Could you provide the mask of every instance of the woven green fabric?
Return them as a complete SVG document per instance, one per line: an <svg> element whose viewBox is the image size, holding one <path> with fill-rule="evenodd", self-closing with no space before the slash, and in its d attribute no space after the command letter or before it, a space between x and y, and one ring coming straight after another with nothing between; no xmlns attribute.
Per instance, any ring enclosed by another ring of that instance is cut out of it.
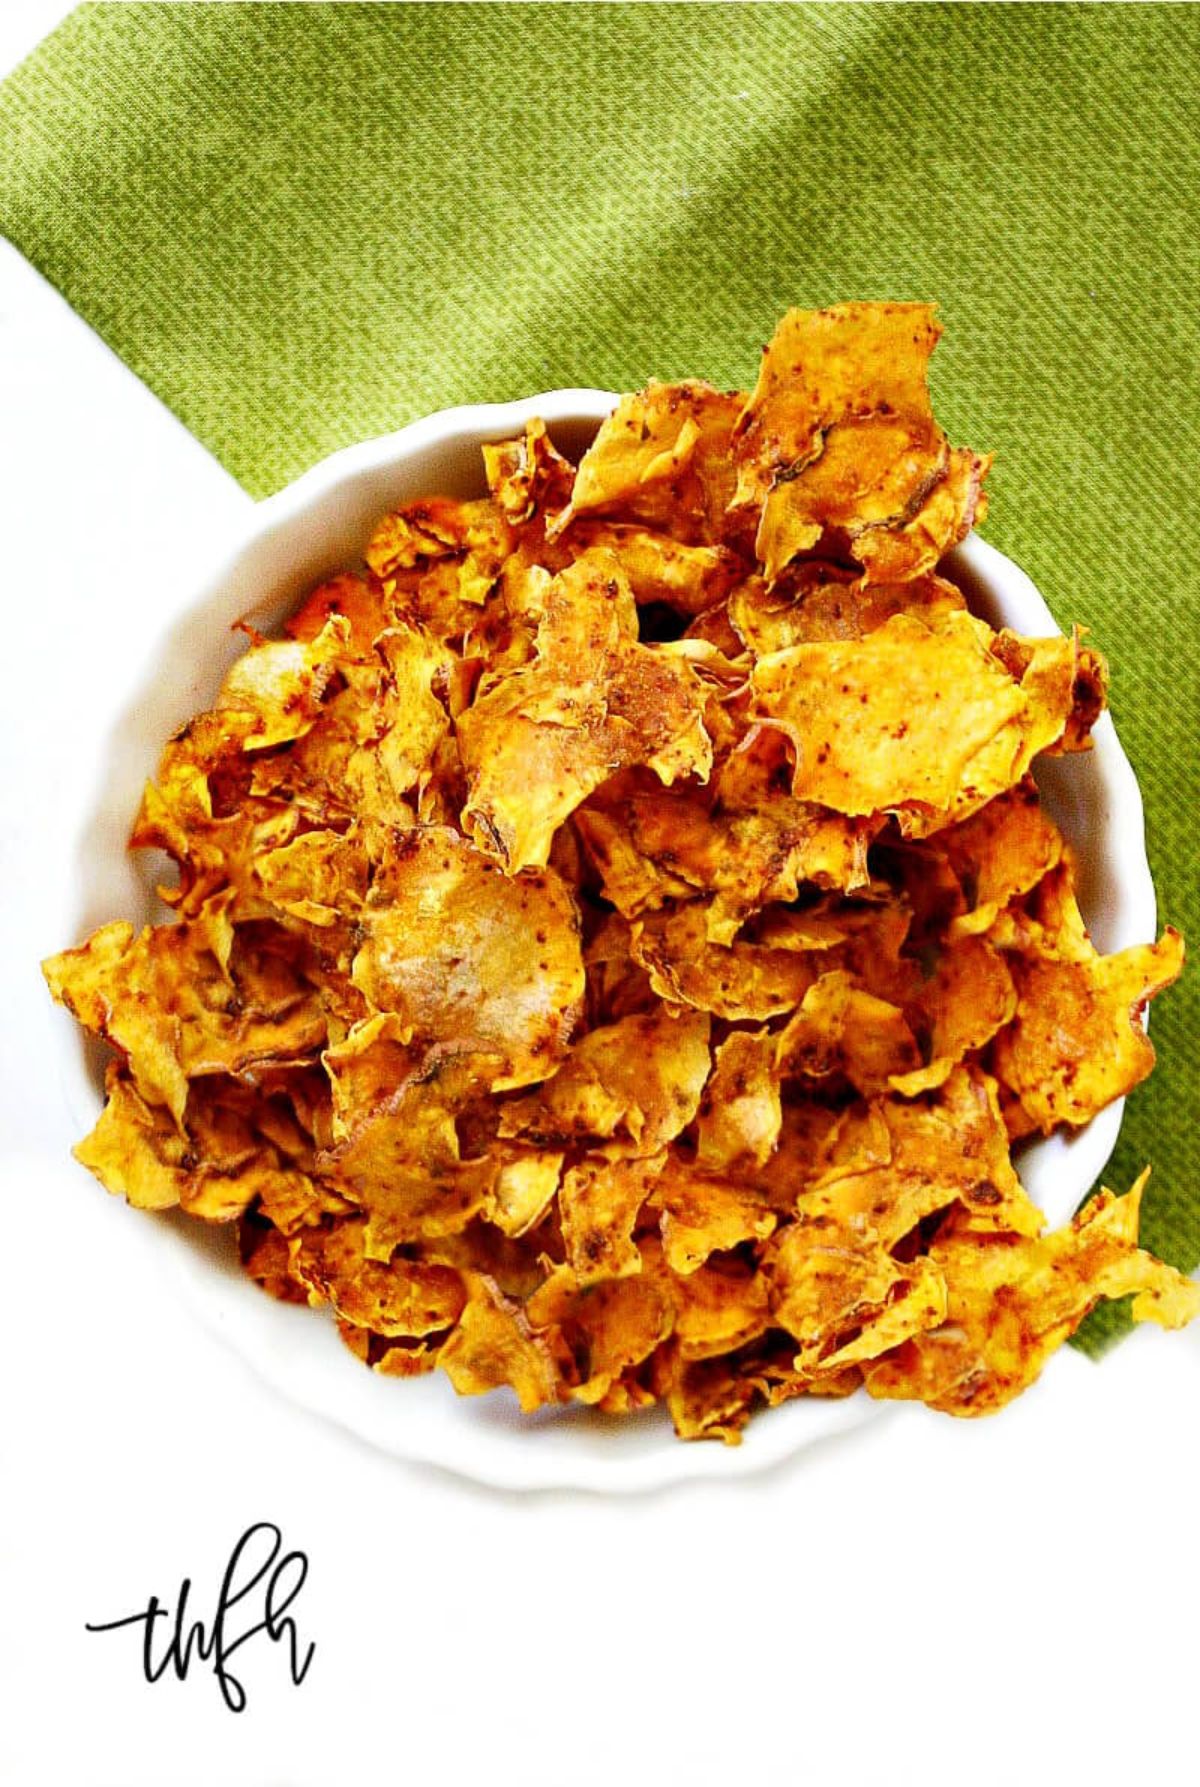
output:
<svg viewBox="0 0 1200 1787"><path fill-rule="evenodd" d="M329 450L444 405L578 383L630 389L652 375L703 374L724 385L751 381L760 344L786 306L873 296L938 298L948 333L935 362L935 398L953 438L997 451L987 536L1030 571L1061 620L1086 622L1113 662L1112 708L1143 785L1162 912L1200 939L1194 844L1198 640L1192 492L1200 449L1195 298L1200 288L1200 134L1194 128L1200 9L1194 6L92 5L75 12L0 91L0 226L253 494L270 492ZM1198 975L1155 1008L1159 1071L1132 1099L1111 1181L1124 1187L1147 1157L1157 1166L1144 1223L1149 1244L1188 1267L1200 1259L1200 1184L1193 1099Z"/></svg>

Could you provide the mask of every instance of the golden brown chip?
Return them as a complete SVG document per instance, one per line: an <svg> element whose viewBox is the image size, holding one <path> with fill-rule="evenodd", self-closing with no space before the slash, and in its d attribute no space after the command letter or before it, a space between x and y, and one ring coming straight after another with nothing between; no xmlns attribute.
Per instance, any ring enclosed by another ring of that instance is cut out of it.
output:
<svg viewBox="0 0 1200 1787"><path fill-rule="evenodd" d="M585 984L578 921L572 896L552 869L530 870L510 877L452 829L432 826L397 835L386 860L378 865L363 916L364 941L353 962L352 979L376 1009L393 1013L419 1037L440 1047L498 1056L493 1088L523 1086L546 1076L563 1056L578 1016Z"/></svg>
<svg viewBox="0 0 1200 1787"><path fill-rule="evenodd" d="M941 330L928 304L843 304L816 311L789 310L764 353L757 385L738 423L734 447L740 471L734 507L758 516L757 552L770 582L800 552L811 551L827 538L846 540L851 553L878 582L916 576L932 570L944 553L967 534L980 508L979 485L989 462L969 453L951 453L931 410L926 367Z"/></svg>
<svg viewBox="0 0 1200 1787"><path fill-rule="evenodd" d="M749 578L731 594L728 605L729 619L738 637L758 658L803 643L858 639L878 629L898 613L907 613L929 626L937 626L947 614L965 609L965 598L955 585L932 573L896 584L864 584L849 571L814 561L797 566L791 587L782 581L770 587L759 577Z"/></svg>
<svg viewBox="0 0 1200 1787"><path fill-rule="evenodd" d="M964 821L936 833L935 847L945 855L962 888L965 911L951 922L952 934L976 933L988 930L999 912L1015 898L1030 891L1060 860L1064 843L1059 830L1040 803L1036 787L1029 777L1013 788L997 796Z"/></svg>
<svg viewBox="0 0 1200 1787"><path fill-rule="evenodd" d="M467 831L512 873L547 861L555 830L595 787L624 765L642 762L666 784L687 773L706 779L711 765L711 746L704 725L704 688L687 662L659 647L638 643L633 598L620 565L608 552L586 553L552 582L538 632L536 661L499 677L457 721L457 735L470 790L462 821Z"/></svg>
<svg viewBox="0 0 1200 1787"><path fill-rule="evenodd" d="M607 549L620 564L638 604L660 603L688 616L697 616L720 601L745 573L744 561L726 547L689 545L660 533L620 523L587 520L575 523L569 536L574 550Z"/></svg>
<svg viewBox="0 0 1200 1787"><path fill-rule="evenodd" d="M534 1331L522 1307L504 1295L492 1279L482 1274L468 1274L468 1301L459 1321L438 1354L438 1364L446 1371L459 1395L477 1395L505 1385L515 1390L522 1410L528 1413L548 1402L559 1400L563 1392L562 1362L549 1341Z"/></svg>
<svg viewBox="0 0 1200 1787"><path fill-rule="evenodd" d="M632 1238L634 1225L648 1192L665 1163L665 1152L647 1157L610 1160L589 1156L565 1173L559 1196L560 1219L567 1260L581 1286L602 1279L622 1277L641 1270L641 1258Z"/></svg>
<svg viewBox="0 0 1200 1787"><path fill-rule="evenodd" d="M734 491L735 473L729 457L730 436L744 400L741 393L725 394L698 380L671 385L652 382L643 392L624 397L603 424L579 466L569 508L559 524L566 527L577 515L600 510L627 520L644 523L672 537L697 544L718 544L728 531L727 512Z"/></svg>
<svg viewBox="0 0 1200 1787"><path fill-rule="evenodd" d="M971 1227L1035 1236L1041 1229L1041 1214L1023 1192L1011 1162L994 1080L977 1069L956 1068L937 1090L911 1102L894 1096L872 1101L866 1114L852 1107L825 1144L823 1161L798 1198L796 1208L806 1219L828 1218L840 1227L860 1233L868 1228L889 1251L928 1217L960 1204Z"/></svg>
<svg viewBox="0 0 1200 1787"><path fill-rule="evenodd" d="M240 745L244 751L263 749L302 737L315 723L326 688L339 665L351 652L351 624L340 615L332 615L312 641L257 641L227 672L216 704L218 713L225 710L252 717L253 723L243 734Z"/></svg>
<svg viewBox="0 0 1200 1787"><path fill-rule="evenodd" d="M527 423L523 435L506 441L483 444L483 456L488 485L495 502L511 525L518 526L530 522L540 510L552 516L564 509L569 499L574 479L574 468L554 446L542 420L534 419Z"/></svg>
<svg viewBox="0 0 1200 1787"><path fill-rule="evenodd" d="M747 918L769 903L795 900L803 884L854 890L868 882L867 849L877 823L852 819L797 799L789 792L791 768L784 739L770 729L754 727L719 766L708 790L686 785L669 789L654 788L646 777L633 774L612 778L575 816L575 825L601 878L604 894L630 919L673 900L712 894L705 923L709 942L730 944Z"/></svg>
<svg viewBox="0 0 1200 1787"><path fill-rule="evenodd" d="M1185 949L1180 934L1169 927L1156 944L1138 946L1105 958L1093 952L1081 960L1065 960L1049 954L1015 954L1009 957L1018 999L1014 1023L996 1039L991 1057L998 1077L1018 1101L1032 1124L1047 1133L1061 1123L1077 1127L1146 1078L1156 1058L1141 1018L1146 1002L1174 981L1182 970Z"/></svg>
<svg viewBox="0 0 1200 1787"><path fill-rule="evenodd" d="M353 573L341 573L314 589L285 623L284 630L290 638L305 642L315 639L332 616L341 615L349 624L351 646L356 657L368 660L375 640L394 618L391 607L377 579L370 581Z"/></svg>
<svg viewBox="0 0 1200 1787"><path fill-rule="evenodd" d="M711 1065L708 1043L710 1025L708 1016L694 1011L675 1012L658 1003L649 1011L632 1014L610 1025L594 1029L575 1046L558 1072L538 1091L506 1105L500 1123L501 1136L524 1136L543 1145L575 1141L608 1143L606 1155L655 1155L694 1119Z"/></svg>
<svg viewBox="0 0 1200 1787"><path fill-rule="evenodd" d="M666 1000L689 1005L729 1020L762 1019L793 1010L816 975L805 957L794 952L737 941L725 947L707 941L707 917L704 905L693 903L673 911L651 914L631 927L633 958L646 968L655 992Z"/></svg>
<svg viewBox="0 0 1200 1787"><path fill-rule="evenodd" d="M539 1147L510 1142L499 1146L499 1162L490 1215L491 1221L506 1235L516 1239L525 1234L542 1219L558 1192L565 1155Z"/></svg>
<svg viewBox="0 0 1200 1787"><path fill-rule="evenodd" d="M686 1360L703 1359L730 1352L757 1338L766 1330L770 1320L767 1285L762 1275L732 1256L717 1263L710 1261L686 1276L674 1280L676 1311L674 1333L681 1357Z"/></svg>
<svg viewBox="0 0 1200 1787"><path fill-rule="evenodd" d="M690 1362L676 1353L665 1389L667 1405L676 1433L682 1440L717 1439L732 1445L739 1444L759 1386L752 1379L721 1358Z"/></svg>
<svg viewBox="0 0 1200 1787"><path fill-rule="evenodd" d="M748 1161L762 1167L774 1149L781 1127L780 1089L775 1069L776 1040L767 1029L733 1032L715 1051L713 1071L700 1107L696 1130L696 1160L701 1170L718 1172Z"/></svg>
<svg viewBox="0 0 1200 1787"><path fill-rule="evenodd" d="M485 1092L496 1065L495 1056L413 1056L406 1077L380 1102L371 1102L343 1120L344 1137L318 1156L318 1169L338 1193L363 1209L368 1219L365 1234L368 1257L386 1261L398 1246L461 1231L491 1200L501 1163L491 1154L463 1159L455 1118L469 1101ZM373 1047L388 1046L380 1036Z"/></svg>
<svg viewBox="0 0 1200 1787"><path fill-rule="evenodd" d="M121 922L102 927L82 946L48 959L43 967L50 989L87 1028L111 1041L124 1056L139 1092L150 1103L164 1105L181 1124L191 1077L213 1073L237 1074L253 1066L301 1059L323 1043L327 1027L319 1000L282 953L238 941L228 917L232 896L228 891L207 901L194 919L168 926L148 927L135 939L132 927Z"/></svg>
<svg viewBox="0 0 1200 1787"><path fill-rule="evenodd" d="M463 556L476 562L481 578L491 566L493 579L512 545L511 529L495 505L487 499L466 502L444 497L428 497L382 519L364 553L371 572L382 579L431 561Z"/></svg>
<svg viewBox="0 0 1200 1787"><path fill-rule="evenodd" d="M671 1154L653 1188L650 1202L661 1214L660 1224L664 1257L672 1272L684 1277L693 1272L715 1252L729 1251L745 1242L766 1240L776 1226L777 1216L759 1192L736 1181L720 1177Z"/></svg>
<svg viewBox="0 0 1200 1787"><path fill-rule="evenodd" d="M109 1190L140 1209L162 1209L180 1206L189 1214L208 1221L225 1222L240 1216L256 1197L268 1202L305 1201L312 1195L312 1183L304 1174L279 1166L277 1155L256 1133L237 1104L223 1103L219 1090L202 1086L190 1094L183 1123L178 1126L164 1106L143 1099L136 1085L114 1061L106 1077L107 1102L94 1129L74 1150L76 1156Z"/></svg>
<svg viewBox="0 0 1200 1787"><path fill-rule="evenodd" d="M1105 1189L1066 1228L1038 1239L954 1233L933 1243L929 1258L944 1277L947 1289L946 1321L867 1369L866 1386L876 1397L918 1397L931 1406L961 1415L989 1413L1036 1380L1046 1359L1075 1329L1098 1300L1131 1295L1134 1320L1152 1320L1165 1327L1180 1327L1200 1313L1200 1286L1137 1247L1138 1215L1145 1173L1127 1196L1118 1198Z"/></svg>
<svg viewBox="0 0 1200 1787"><path fill-rule="evenodd" d="M919 1058L916 1041L900 1009L854 986L845 971L833 970L816 979L777 1040L776 1057L779 1073L817 1079L840 1074L861 1094L878 1093L897 1077L915 1071Z"/></svg>
<svg viewBox="0 0 1200 1787"><path fill-rule="evenodd" d="M292 1253L292 1273L331 1303L343 1319L383 1337L421 1338L451 1328L463 1310L466 1295L460 1274L449 1268L401 1258L382 1263L365 1252L366 1223L358 1217L335 1221L330 1227L306 1231Z"/></svg>
<svg viewBox="0 0 1200 1787"><path fill-rule="evenodd" d="M799 1345L794 1363L798 1372L815 1377L824 1371L837 1372L875 1357L945 1319L946 1291L940 1272L923 1256L903 1265L890 1256L873 1232L844 1226L828 1215L804 1216L775 1236L768 1254L772 1321L792 1334Z"/></svg>
<svg viewBox="0 0 1200 1787"><path fill-rule="evenodd" d="M626 1376L643 1363L670 1334L674 1318L673 1301L653 1248L648 1244L643 1247L641 1269L618 1278L582 1283L568 1265L554 1269L524 1307L526 1316L536 1329L553 1334L571 1351L580 1380L570 1388L571 1398L590 1405L602 1405L612 1412L643 1406L654 1398ZM614 1389L624 1377L622 1393L614 1397Z"/></svg>
<svg viewBox="0 0 1200 1787"><path fill-rule="evenodd" d="M985 938L969 935L956 938L936 953L936 961L926 957L927 975L905 1003L906 1015L925 1040L929 1058L925 1067L892 1071L890 1086L907 1096L926 1091L942 1083L967 1054L982 1049L1013 1016L1017 1008L1017 993L1006 960Z"/></svg>
<svg viewBox="0 0 1200 1787"><path fill-rule="evenodd" d="M1069 641L1033 641L1037 654L1018 681L991 648L992 631L969 615L950 613L934 631L908 614L899 614L860 641L803 644L760 660L752 675L758 710L792 740L797 757L793 793L846 814L897 811L905 830L919 836L972 812L1023 778L1034 755L1061 737L1071 708Z"/></svg>

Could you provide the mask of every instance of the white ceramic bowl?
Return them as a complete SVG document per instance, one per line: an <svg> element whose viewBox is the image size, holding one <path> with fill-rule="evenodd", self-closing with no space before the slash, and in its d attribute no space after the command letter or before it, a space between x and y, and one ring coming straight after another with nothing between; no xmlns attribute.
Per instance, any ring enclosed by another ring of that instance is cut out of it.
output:
<svg viewBox="0 0 1200 1787"><path fill-rule="evenodd" d="M580 453L616 400L609 392L581 389L552 392L505 405L461 407L426 418L392 435L338 452L257 508L243 536L196 595L166 609L160 635L143 641L141 665L114 710L114 729L96 804L80 846L87 893L77 914L78 934L118 914L137 920L155 916L156 864L127 856L125 843L142 787L170 730L208 703L245 640L229 630L243 616L268 633L279 625L298 596L327 574L355 564L377 518L389 508L431 493L478 495L483 488L480 442L510 437L538 415L567 454ZM165 1217L158 1222L159 1240L196 1315L283 1394L389 1452L506 1488L646 1489L696 1477L731 1477L752 1472L883 1411L863 1393L842 1401L800 1400L752 1419L740 1448L678 1443L662 1410L612 1421L577 1407L521 1417L509 1392L459 1399L441 1373L400 1383L377 1377L347 1353L323 1314L274 1302L242 1275L230 1232ZM1155 913L1138 786L1107 714L1096 727L1094 751L1042 762L1037 773L1046 804L1079 854L1081 907L1099 948L1107 952L1154 939ZM1025 1186L1055 1224L1069 1217L1097 1178L1113 1149L1121 1119L1119 1102L1069 1140L1056 1136L1030 1144L1017 1163ZM969 538L949 564L977 613L1029 636L1059 631L1030 578L982 540ZM80 1048L65 1076L76 1133L90 1129L99 1108L98 1053Z"/></svg>

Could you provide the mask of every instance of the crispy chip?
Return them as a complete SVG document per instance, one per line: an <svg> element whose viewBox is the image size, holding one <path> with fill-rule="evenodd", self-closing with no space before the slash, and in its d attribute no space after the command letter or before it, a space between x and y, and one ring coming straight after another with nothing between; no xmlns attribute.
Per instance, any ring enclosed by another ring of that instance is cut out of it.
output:
<svg viewBox="0 0 1200 1787"><path fill-rule="evenodd" d="M695 903L645 918L632 927L631 953L647 969L653 989L664 999L694 1006L729 1020L760 1020L794 1009L816 976L803 954L737 941L726 947L708 943L705 908Z"/></svg>
<svg viewBox="0 0 1200 1787"><path fill-rule="evenodd" d="M462 1312L467 1297L459 1274L450 1268L398 1258L384 1264L365 1253L365 1221L348 1217L327 1228L305 1232L294 1253L291 1269L299 1279L330 1302L343 1319L386 1338L421 1338L451 1328Z"/></svg>
<svg viewBox="0 0 1200 1787"><path fill-rule="evenodd" d="M539 1144L605 1141L607 1155L653 1155L680 1133L695 1115L710 1068L708 1016L692 1011L675 1013L659 1003L652 1009L592 1030L571 1052L561 1069L540 1091L506 1105L499 1128L502 1136L526 1136Z"/></svg>
<svg viewBox="0 0 1200 1787"><path fill-rule="evenodd" d="M492 861L448 827L414 829L395 838L387 860L377 866L363 919L364 941L353 962L352 979L376 1009L392 1012L427 1041L501 1058L492 1083L495 1089L523 1085L544 1077L562 1057L579 1013L584 977L577 913L570 894L552 869L533 870L508 878Z"/></svg>
<svg viewBox="0 0 1200 1787"><path fill-rule="evenodd" d="M582 556L551 585L538 631L536 662L501 676L458 720L457 732L470 790L462 821L472 836L511 872L547 862L554 831L594 788L626 763L645 763L666 784L689 772L705 779L711 766L711 747L704 725L704 690L686 662L637 641L633 598L618 561L605 551Z"/></svg>
<svg viewBox="0 0 1200 1787"><path fill-rule="evenodd" d="M599 1279L619 1278L641 1270L640 1254L632 1239L634 1225L647 1193L664 1166L665 1152L653 1156L629 1159L587 1158L564 1174L559 1201L563 1239L568 1261L581 1287Z"/></svg>
<svg viewBox="0 0 1200 1787"><path fill-rule="evenodd" d="M740 393L722 394L703 382L690 381L674 385L651 383L645 391L622 398L580 463L570 505L559 524L566 527L575 516L597 509L651 526L672 537L695 543L718 543L728 529L727 512L736 477L728 454L732 429L744 401Z"/></svg>
<svg viewBox="0 0 1200 1787"><path fill-rule="evenodd" d="M526 1413L561 1397L561 1366L550 1343L535 1332L521 1307L503 1294L493 1280L485 1275L471 1274L468 1281L468 1300L462 1316L439 1353L438 1362L461 1395L474 1395L507 1385L516 1392L522 1410Z"/></svg>
<svg viewBox="0 0 1200 1787"><path fill-rule="evenodd" d="M661 1213L661 1233L665 1260L673 1272L684 1277L693 1272L715 1252L731 1250L743 1243L763 1241L776 1227L777 1217L758 1192L670 1156L652 1189L651 1202Z"/></svg>
<svg viewBox="0 0 1200 1787"><path fill-rule="evenodd" d="M569 1265L556 1268L527 1303L525 1313L536 1328L556 1334L569 1347L576 1362L580 1381L569 1390L574 1399L587 1404L600 1404L617 1413L613 1391L621 1377L643 1363L670 1334L674 1319L673 1299L652 1247L646 1244L638 1271L619 1278L581 1283ZM625 1409L643 1405L654 1398L627 1381L621 1401Z"/></svg>
<svg viewBox="0 0 1200 1787"><path fill-rule="evenodd" d="M1200 1313L1200 1286L1137 1248L1138 1214L1145 1173L1128 1195L1120 1199L1105 1189L1066 1228L1039 1239L953 1234L934 1243L929 1254L948 1286L946 1321L868 1369L865 1380L872 1396L918 1398L935 1408L966 1415L990 1413L1036 1380L1048 1355L1068 1337L1098 1300L1133 1295L1132 1315L1168 1328L1182 1326Z"/></svg>
<svg viewBox="0 0 1200 1787"><path fill-rule="evenodd" d="M1154 1065L1154 1051L1140 1017L1148 1000L1176 980L1183 967L1184 947L1179 933L1169 928L1155 945L1140 945L1108 958L1092 953L1084 960L1062 960L1048 954L1014 955L1011 959L1017 999L1016 1016L1010 1028L997 1037L992 1056L996 1074L1020 1104L1033 1125L1047 1133L1061 1123L1077 1127L1143 1080Z"/></svg>
<svg viewBox="0 0 1200 1787"><path fill-rule="evenodd" d="M791 738L797 755L793 793L846 814L897 811L906 830L920 836L974 811L1022 779L1034 754L1061 737L1071 710L1070 642L1030 642L1040 648L1019 681L991 649L992 631L969 615L950 613L935 631L902 612L860 641L803 644L760 660L752 675L759 711Z"/></svg>
<svg viewBox="0 0 1200 1787"><path fill-rule="evenodd" d="M787 313L764 354L757 385L737 425L735 447L740 472L734 506L759 515L756 549L769 582L799 553L815 548L828 536L845 539L852 554L879 582L916 576L932 570L944 553L967 534L981 506L979 485L989 462L969 453L951 453L932 413L926 379L928 361L941 331L929 306L919 304L858 304Z"/></svg>

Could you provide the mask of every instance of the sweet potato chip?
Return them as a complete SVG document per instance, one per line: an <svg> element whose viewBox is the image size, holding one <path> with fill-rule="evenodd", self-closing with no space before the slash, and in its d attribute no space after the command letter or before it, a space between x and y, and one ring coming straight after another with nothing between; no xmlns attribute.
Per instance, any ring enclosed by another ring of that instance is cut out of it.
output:
<svg viewBox="0 0 1200 1787"><path fill-rule="evenodd" d="M500 1057L493 1088L521 1086L541 1078L562 1058L578 1015L585 985L578 922L572 897L552 869L506 876L491 860L451 829L433 826L396 836L387 860L377 866L363 918L364 941L354 961L351 978L377 1010L393 1012L428 1042Z"/></svg>
<svg viewBox="0 0 1200 1787"><path fill-rule="evenodd" d="M501 1136L524 1136L542 1145L575 1142L610 1144L604 1151L611 1156L656 1154L694 1119L711 1065L708 1016L694 1011L676 1013L659 1003L649 1011L636 1013L589 1032L572 1050L560 1070L538 1091L506 1105L500 1123Z"/></svg>
<svg viewBox="0 0 1200 1787"><path fill-rule="evenodd" d="M764 353L757 385L737 425L734 450L740 470L734 508L759 515L756 551L770 581L799 554L825 541L845 540L852 555L879 581L917 576L933 569L944 553L966 535L981 508L980 483L989 462L969 453L951 453L931 410L926 367L941 330L927 304L886 304L836 305L822 311L788 311Z"/></svg>
<svg viewBox="0 0 1200 1787"><path fill-rule="evenodd" d="M1071 709L1068 642L1030 642L1044 648L1019 682L990 648L991 630L968 614L948 614L935 631L902 612L859 641L799 645L761 660L752 675L759 711L791 738L798 756L792 792L843 813L899 812L905 829L920 835L967 815L1022 779L1034 754L1061 737Z"/></svg>
<svg viewBox="0 0 1200 1787"><path fill-rule="evenodd" d="M512 873L547 861L555 830L594 788L625 764L644 763L666 784L685 773L707 778L712 750L704 725L704 690L687 663L637 639L633 598L618 561L607 551L586 554L553 581L538 632L536 661L500 677L458 720L457 735L468 779L469 798L462 817L465 828Z"/></svg>
<svg viewBox="0 0 1200 1787"><path fill-rule="evenodd" d="M554 1332L571 1351L581 1380L570 1388L572 1398L586 1404L605 1405L615 1413L613 1390L622 1375L642 1364L670 1334L675 1314L666 1281L650 1246L645 1248L645 1257L637 1272L614 1279L581 1283L569 1265L555 1268L527 1303L524 1313L537 1330ZM621 1401L625 1409L644 1405L654 1398L627 1385Z"/></svg>
<svg viewBox="0 0 1200 1787"><path fill-rule="evenodd" d="M1137 1247L1138 1214L1145 1173L1128 1195L1120 1199L1105 1189L1066 1228L1039 1239L956 1235L934 1242L929 1255L947 1285L946 1320L866 1370L867 1389L876 1397L918 1397L932 1407L962 1415L988 1414L1035 1381L1047 1359L1100 1299L1133 1295L1132 1317L1168 1327L1180 1327L1200 1313L1200 1287Z"/></svg>
<svg viewBox="0 0 1200 1787"><path fill-rule="evenodd" d="M629 918L701 892L712 894L705 929L709 942L730 944L747 918L769 903L795 900L803 884L852 890L867 883L867 849L876 825L797 800L789 791L791 769L782 737L765 728L752 728L716 770L709 788L653 788L644 776L615 777L576 814L576 826L601 879L605 895Z"/></svg>
<svg viewBox="0 0 1200 1787"><path fill-rule="evenodd" d="M772 1153L778 1139L782 1122L779 1082L776 1073L776 1040L767 1029L734 1032L715 1050L713 1071L699 1109L696 1130L696 1160L702 1170L718 1172L749 1160L761 1167Z"/></svg>
<svg viewBox="0 0 1200 1787"><path fill-rule="evenodd" d="M560 1219L567 1261L581 1287L600 1279L620 1278L641 1270L641 1257L632 1239L634 1225L648 1192L663 1169L665 1153L646 1157L609 1160L590 1156L565 1172L559 1196Z"/></svg>
<svg viewBox="0 0 1200 1787"><path fill-rule="evenodd" d="M735 473L728 452L733 427L744 401L740 393L722 394L699 380L672 385L651 383L645 391L622 398L580 463L569 507L559 523L565 527L577 516L595 510L646 524L674 538L694 543L719 543L728 529L727 512L734 491Z"/></svg>
<svg viewBox="0 0 1200 1787"><path fill-rule="evenodd" d="M1017 997L1016 1018L994 1043L992 1059L998 1077L1019 1102L1032 1124L1046 1133L1061 1123L1077 1127L1144 1079L1154 1065L1154 1050L1140 1018L1147 1001L1174 981L1182 970L1185 949L1179 933L1168 928L1156 944L1137 946L1107 958L1094 954L1077 961L1033 954L1010 957Z"/></svg>
<svg viewBox="0 0 1200 1787"><path fill-rule="evenodd" d="M746 1242L766 1240L776 1226L777 1216L759 1193L731 1179L724 1179L671 1155L652 1189L650 1202L661 1214L660 1225L665 1259L672 1272L685 1277L704 1264L713 1253L729 1251Z"/></svg>
<svg viewBox="0 0 1200 1787"><path fill-rule="evenodd" d="M549 1342L534 1331L521 1306L503 1295L493 1280L482 1274L471 1274L468 1281L468 1301L460 1319L437 1357L459 1394L474 1396L505 1385L514 1389L524 1413L561 1398L562 1388L561 1364Z"/></svg>
<svg viewBox="0 0 1200 1787"><path fill-rule="evenodd" d="M814 1224L820 1217L859 1235L867 1229L890 1251L924 1220L957 1204L972 1228L1036 1236L1041 1227L1041 1214L1026 1196L1012 1166L994 1081L979 1070L958 1068L935 1092L910 1102L892 1096L872 1101L867 1114L849 1110L826 1145L825 1161L803 1189L795 1207Z"/></svg>
<svg viewBox="0 0 1200 1787"><path fill-rule="evenodd" d="M725 947L707 942L707 917L704 906L694 903L651 915L632 926L631 955L647 969L653 989L664 999L692 1006L729 1020L760 1020L794 1009L815 976L806 958L791 951L736 941Z"/></svg>
<svg viewBox="0 0 1200 1787"><path fill-rule="evenodd" d="M728 607L730 622L740 640L759 657L803 643L859 639L878 629L898 613L907 613L928 625L937 625L947 614L965 609L965 599L955 585L932 573L895 584L864 584L843 568L814 562L798 566L790 588L784 581L769 587L760 577L747 578L730 596Z"/></svg>
<svg viewBox="0 0 1200 1787"><path fill-rule="evenodd" d="M854 986L846 972L835 970L821 975L807 990L799 1007L777 1039L776 1050L777 1070L782 1074L800 1075L819 1080L835 1074L844 1076L857 1091L867 1094L884 1089L897 1076L914 1071L919 1058L916 1041L900 1009Z"/></svg>
<svg viewBox="0 0 1200 1787"><path fill-rule="evenodd" d="M384 1265L365 1252L365 1221L349 1217L322 1229L306 1231L293 1255L291 1268L295 1275L332 1304L342 1319L387 1338L419 1338L451 1328L462 1312L467 1297L459 1274L450 1268L397 1257Z"/></svg>

